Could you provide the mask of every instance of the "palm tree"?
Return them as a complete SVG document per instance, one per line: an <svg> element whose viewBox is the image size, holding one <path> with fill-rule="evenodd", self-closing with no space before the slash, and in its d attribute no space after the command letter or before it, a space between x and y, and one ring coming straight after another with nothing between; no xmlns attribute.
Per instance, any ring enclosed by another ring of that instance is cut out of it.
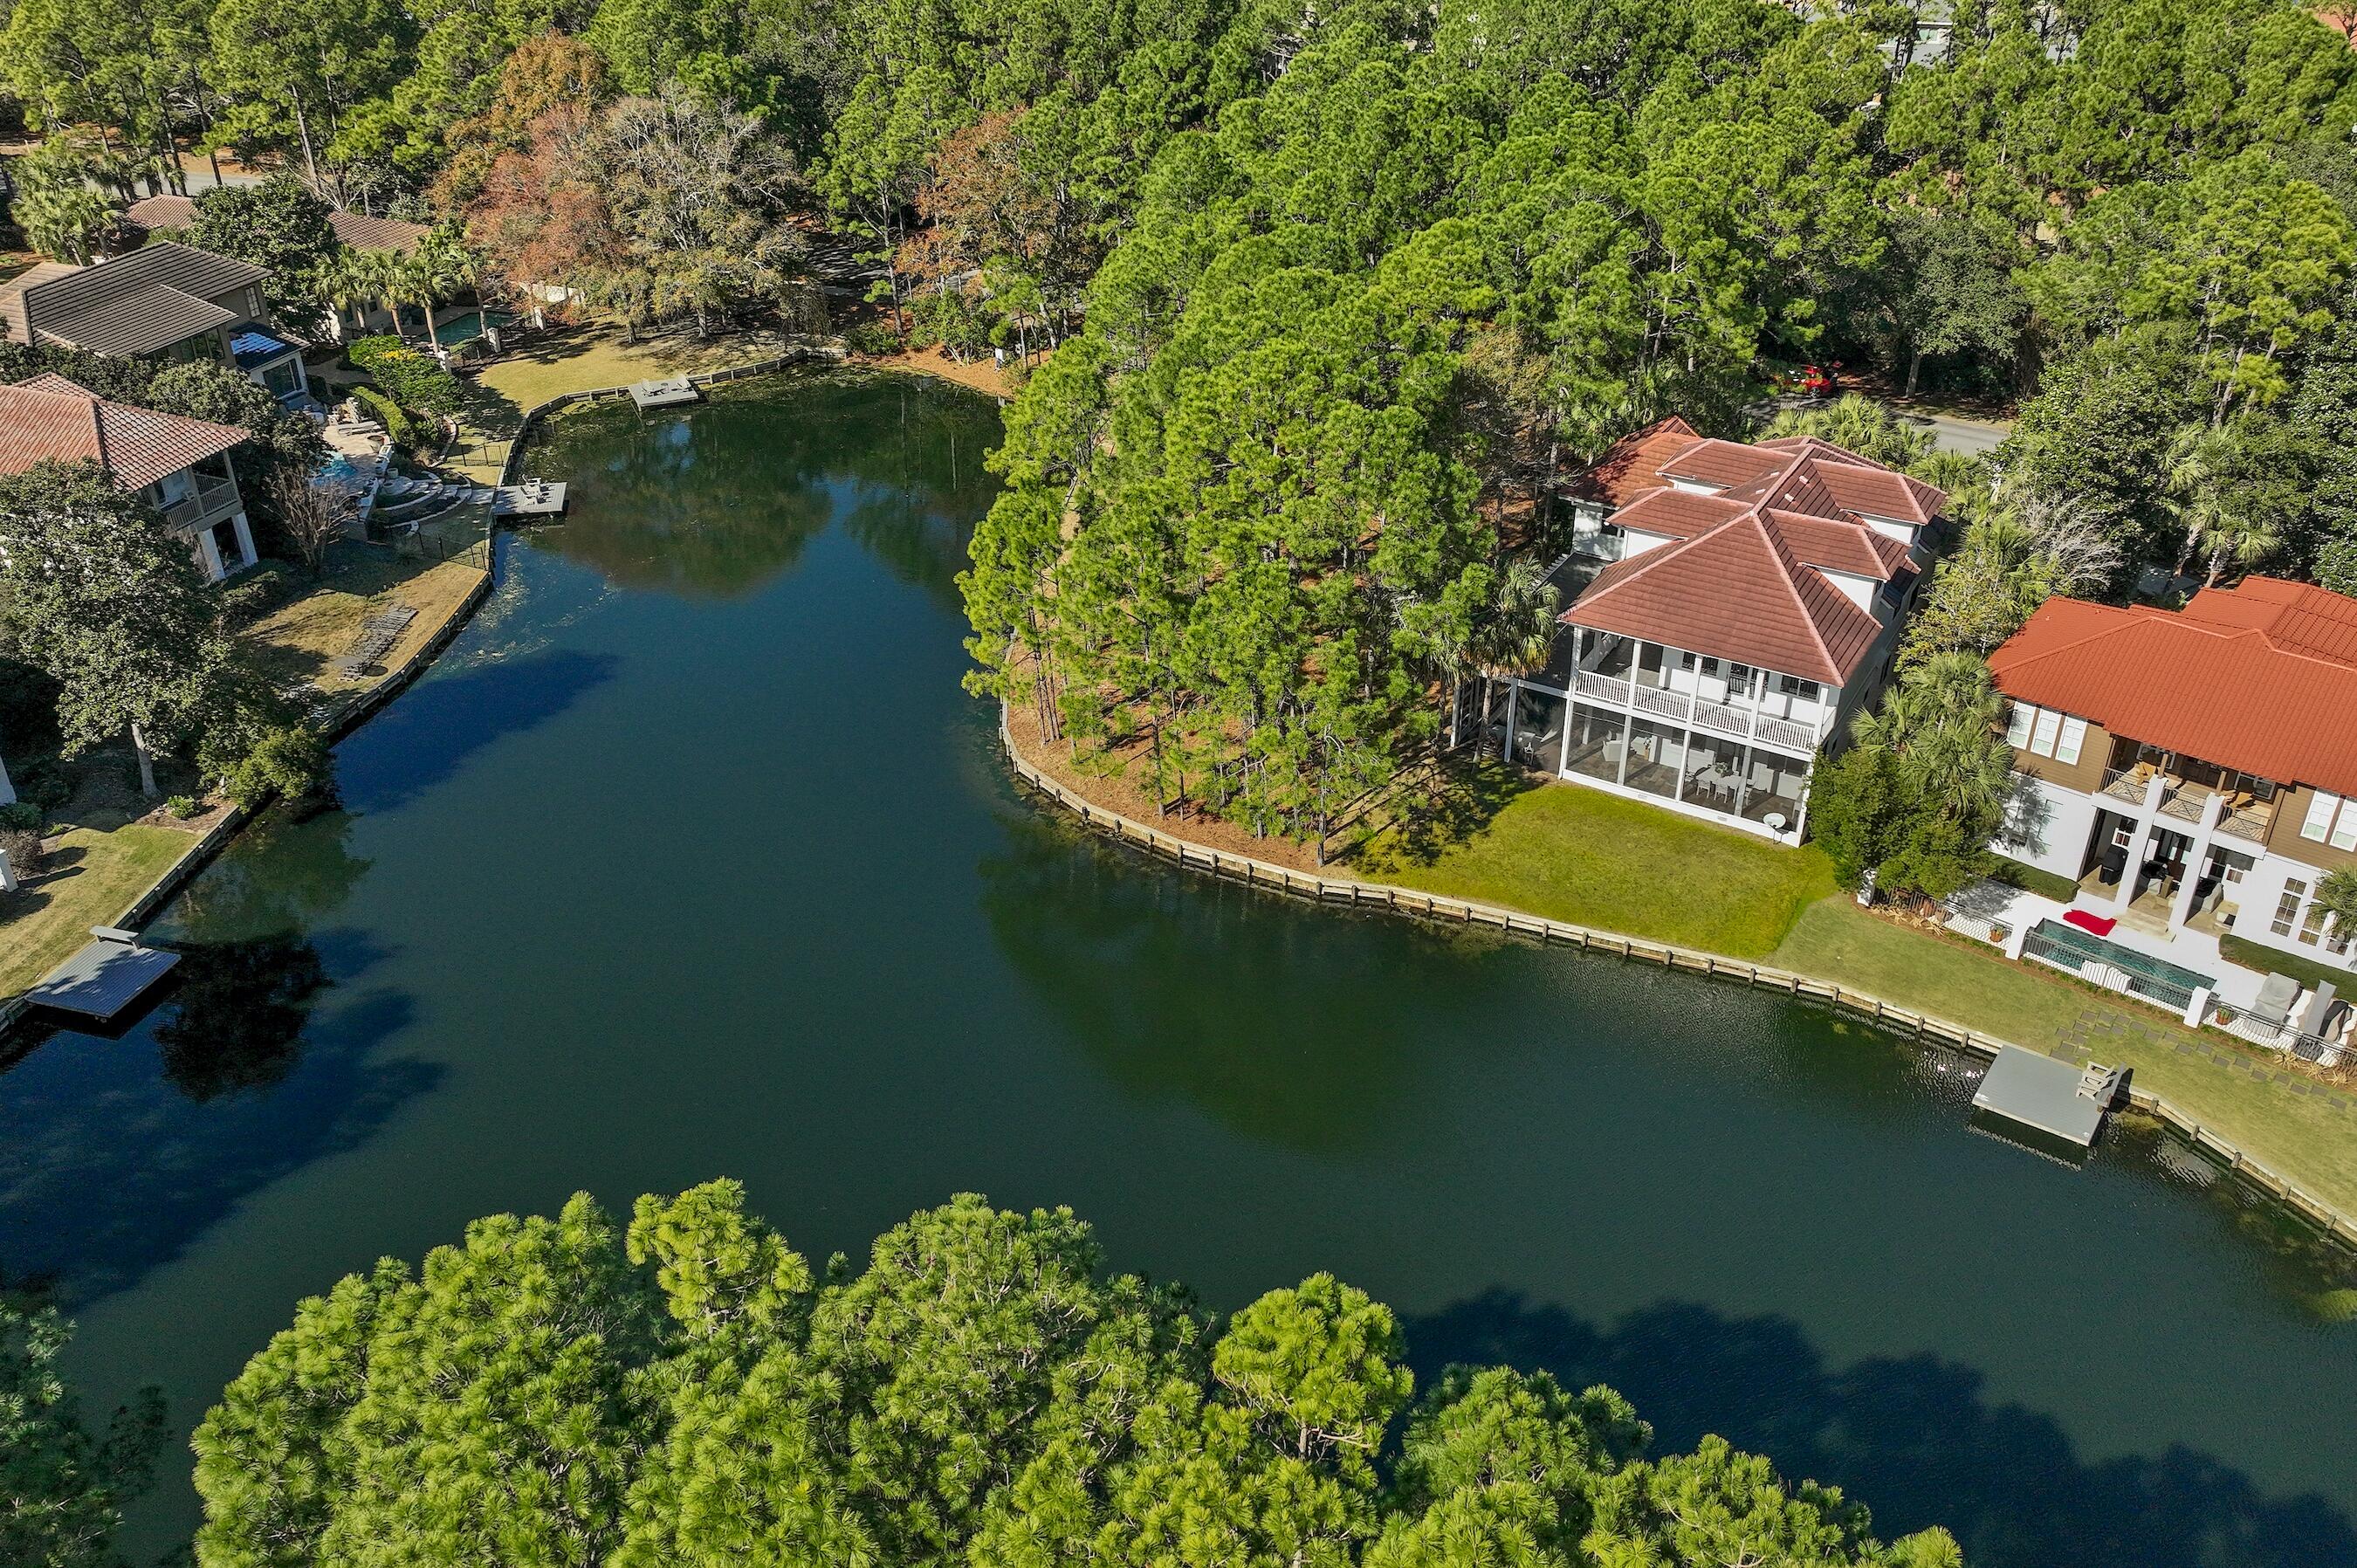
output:
<svg viewBox="0 0 2357 1568"><path fill-rule="evenodd" d="M2340 936L2357 939L2357 870L2342 868L2327 873L2320 881L2314 900L2314 906L2330 915L2335 932Z"/></svg>
<svg viewBox="0 0 2357 1568"><path fill-rule="evenodd" d="M1990 820L2002 815L2011 792L2010 757L1997 732L2003 706L1985 660L1970 651L1953 650L1934 654L1908 671L1878 714L1862 714L1852 728L1859 745L1884 748L1898 757L1909 784L1959 818Z"/></svg>
<svg viewBox="0 0 2357 1568"><path fill-rule="evenodd" d="M394 336L404 337L397 310L406 281L403 277L404 260L396 251L370 249L350 252L346 263L357 298L379 306L393 318Z"/></svg>
<svg viewBox="0 0 2357 1568"><path fill-rule="evenodd" d="M2190 424L2177 431L2164 456L2163 476L2168 506L2186 530L2174 574L2182 575L2201 541L2228 526L2220 484L2227 456L2224 433L2218 428Z"/></svg>
<svg viewBox="0 0 2357 1568"><path fill-rule="evenodd" d="M1496 575L1491 597L1476 620L1465 650L1451 662L1452 692L1468 672L1483 678L1480 746L1486 748L1495 680L1544 668L1558 634L1559 592L1544 567L1534 556L1512 556Z"/></svg>
<svg viewBox="0 0 2357 1568"><path fill-rule="evenodd" d="M311 277L311 297L331 316L338 338L343 335L343 313L349 310L356 311L373 298L372 284L360 260L361 253L344 249L338 252L320 265Z"/></svg>

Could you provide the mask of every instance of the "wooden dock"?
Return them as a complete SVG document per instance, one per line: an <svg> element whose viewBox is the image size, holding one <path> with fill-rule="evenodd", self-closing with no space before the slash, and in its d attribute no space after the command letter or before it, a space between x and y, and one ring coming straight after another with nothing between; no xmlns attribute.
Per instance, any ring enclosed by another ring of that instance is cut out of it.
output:
<svg viewBox="0 0 2357 1568"><path fill-rule="evenodd" d="M533 479L497 488L492 514L497 517L532 517L561 514L566 507L567 486L565 482Z"/></svg>
<svg viewBox="0 0 2357 1568"><path fill-rule="evenodd" d="M641 410L694 403L701 401L702 393L687 376L646 380L633 384L628 389L632 401Z"/></svg>

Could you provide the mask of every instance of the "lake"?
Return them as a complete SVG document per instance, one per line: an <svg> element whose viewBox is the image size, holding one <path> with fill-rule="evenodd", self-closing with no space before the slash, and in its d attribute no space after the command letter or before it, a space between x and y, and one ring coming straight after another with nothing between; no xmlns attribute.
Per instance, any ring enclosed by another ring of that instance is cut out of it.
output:
<svg viewBox="0 0 2357 1568"><path fill-rule="evenodd" d="M952 578L991 493L992 402L915 377L832 373L746 384L661 417L610 404L561 420L528 467L572 484L570 519L503 540L498 590L434 671L339 749L347 810L260 823L167 909L158 933L199 946L176 990L119 1040L56 1032L0 1073L0 1272L48 1281L81 1322L70 1367L94 1402L161 1383L178 1436L304 1296L387 1253L414 1260L487 1211L552 1211L578 1188L625 1212L634 1196L733 1174L799 1250L821 1259L960 1190L1014 1206L1068 1204L1094 1222L1116 1266L1188 1281L1217 1308L1329 1269L1395 1307L1424 1379L1452 1359L1501 1359L1619 1386L1676 1447L1712 1430L1864 1498L1886 1536L1945 1521L1981 1566L2357 1563L2357 1324L2326 1322L2314 1299L2347 1281L2201 1165L2151 1134L2116 1129L2080 1171L1967 1129L1968 1067L1770 994L1481 934L1321 908L1178 873L1090 839L1018 796L996 749L994 712L961 692L963 628ZM125 1543L138 1562L187 1537L196 1508L178 1449Z"/></svg>

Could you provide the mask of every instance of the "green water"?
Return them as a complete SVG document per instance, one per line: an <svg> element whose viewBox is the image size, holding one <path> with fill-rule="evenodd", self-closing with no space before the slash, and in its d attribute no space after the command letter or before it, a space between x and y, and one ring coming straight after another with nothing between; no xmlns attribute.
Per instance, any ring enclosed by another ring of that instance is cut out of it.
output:
<svg viewBox="0 0 2357 1568"><path fill-rule="evenodd" d="M2326 1324L2306 1304L2335 1279L2278 1246L2270 1222L2147 1138L2115 1137L2079 1172L1967 1131L1965 1069L1762 993L1606 961L1296 904L1178 875L1082 838L1018 800L993 751L991 714L966 696L953 574L989 492L990 403L923 381L840 378L735 390L690 413L649 419L612 407L565 421L532 464L573 484L571 521L508 541L498 593L431 676L341 748L349 811L250 833L167 915L167 934L209 944L183 989L118 1042L59 1033L0 1075L0 1269L48 1278L82 1319L72 1368L100 1400L157 1380L181 1429L305 1295L386 1252L414 1258L489 1210L553 1208L579 1187L612 1204L729 1172L806 1253L854 1248L911 1209L973 1188L1011 1206L1067 1202L1095 1221L1119 1264L1189 1281L1218 1306L1329 1268L1395 1305L1426 1375L1451 1358L1502 1358L1620 1385L1675 1445L1714 1430L1864 1497L1889 1532L1946 1520L1982 1565L2357 1563L2357 1324ZM187 1531L195 1505L177 1462L133 1531L143 1561Z"/></svg>

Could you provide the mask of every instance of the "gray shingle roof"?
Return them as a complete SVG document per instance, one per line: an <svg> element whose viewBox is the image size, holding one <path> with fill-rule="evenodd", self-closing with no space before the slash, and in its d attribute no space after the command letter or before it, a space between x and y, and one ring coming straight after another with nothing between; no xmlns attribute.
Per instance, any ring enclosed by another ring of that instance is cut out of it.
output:
<svg viewBox="0 0 2357 1568"><path fill-rule="evenodd" d="M23 320L10 324L29 338L42 338L100 353L129 355L155 352L238 317L210 303L213 298L261 282L268 275L264 268L167 241L89 267L74 269L27 285L16 298Z"/></svg>

